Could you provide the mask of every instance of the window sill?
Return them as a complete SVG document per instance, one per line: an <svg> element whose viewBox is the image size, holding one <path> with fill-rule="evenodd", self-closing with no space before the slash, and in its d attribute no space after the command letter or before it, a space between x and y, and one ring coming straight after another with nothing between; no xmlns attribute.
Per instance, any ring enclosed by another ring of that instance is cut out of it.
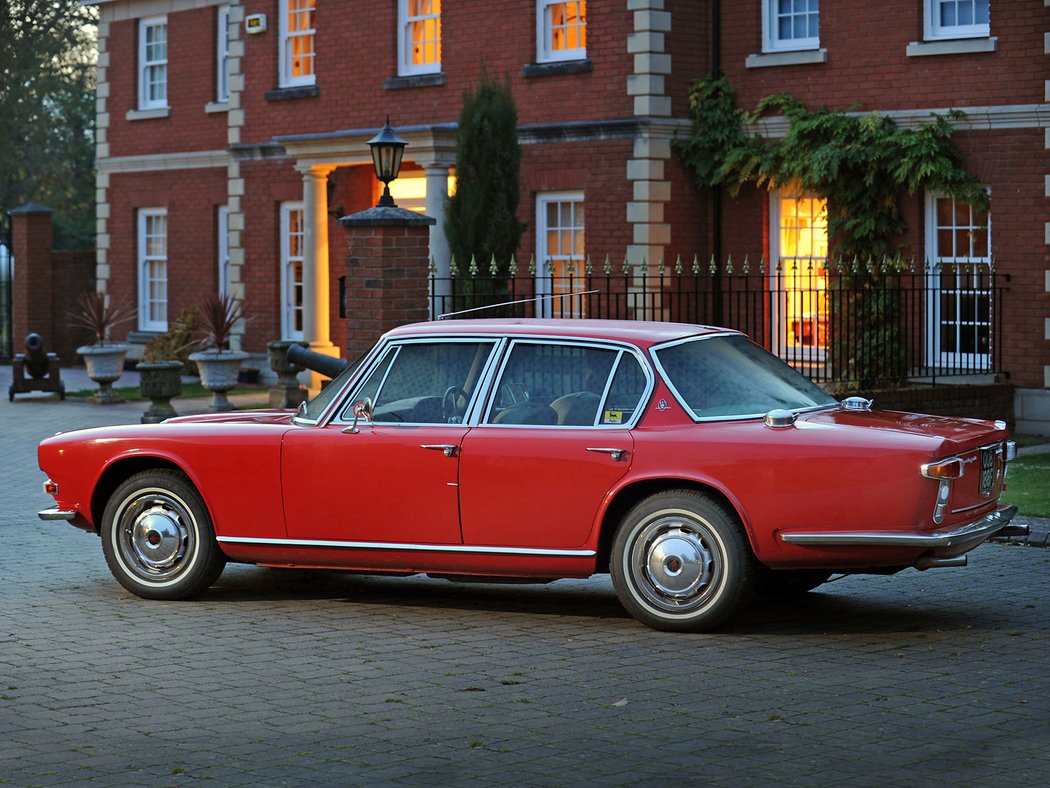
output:
<svg viewBox="0 0 1050 788"><path fill-rule="evenodd" d="M821 64L827 62L827 48L820 49L764 53L748 55L745 62L746 68L780 67L785 66L813 64Z"/></svg>
<svg viewBox="0 0 1050 788"><path fill-rule="evenodd" d="M910 42L906 48L906 56L911 57L997 52L997 37L989 37L987 38L963 39L936 41Z"/></svg>
<svg viewBox="0 0 1050 788"><path fill-rule="evenodd" d="M585 58L578 60L571 60L541 63L527 64L523 67L522 73L525 78L538 77L562 74L587 73L592 71L593 65L590 59Z"/></svg>
<svg viewBox="0 0 1050 788"><path fill-rule="evenodd" d="M170 108L167 107L163 108L142 110L129 110L126 114L126 120L131 121L147 120L165 118L169 117L170 113Z"/></svg>
<svg viewBox="0 0 1050 788"><path fill-rule="evenodd" d="M319 87L315 84L313 85L306 85L289 87L277 88L267 91L264 98L268 101L274 101L291 100L303 98L310 98L319 96Z"/></svg>
<svg viewBox="0 0 1050 788"><path fill-rule="evenodd" d="M209 114L228 112L229 110L229 101L224 102L208 102L205 107L205 112Z"/></svg>
<svg viewBox="0 0 1050 788"><path fill-rule="evenodd" d="M423 87L440 86L446 84L446 75L442 72L436 73L389 77L384 80L383 86L384 90L394 90Z"/></svg>

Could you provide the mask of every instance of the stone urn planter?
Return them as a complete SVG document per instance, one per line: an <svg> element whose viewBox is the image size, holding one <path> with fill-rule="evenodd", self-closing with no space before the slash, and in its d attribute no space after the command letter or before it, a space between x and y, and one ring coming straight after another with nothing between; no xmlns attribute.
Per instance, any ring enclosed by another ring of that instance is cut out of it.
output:
<svg viewBox="0 0 1050 788"><path fill-rule="evenodd" d="M269 390L269 404L271 408L296 409L307 398L307 392L300 384L296 376L303 368L288 360L288 351L291 346L298 344L303 344L292 340L277 340L267 343L270 367L278 376L277 384Z"/></svg>
<svg viewBox="0 0 1050 788"><path fill-rule="evenodd" d="M161 360L159 361L144 361L137 364L136 368L140 376L140 390L142 395L150 399L152 403L141 418L141 423L156 423L178 415L170 400L181 395L183 363L179 360Z"/></svg>
<svg viewBox="0 0 1050 788"><path fill-rule="evenodd" d="M190 354L189 359L197 364L202 386L213 393L213 399L208 409L212 411L228 411L234 409L227 397L227 392L237 386L239 371L243 362L250 355L242 351L220 350L213 349Z"/></svg>
<svg viewBox="0 0 1050 788"><path fill-rule="evenodd" d="M122 376L125 358L130 348L126 343L108 343L82 346L75 351L83 357L89 378L99 384L99 392L88 399L95 404L115 404L124 402L123 398L112 390L112 384Z"/></svg>

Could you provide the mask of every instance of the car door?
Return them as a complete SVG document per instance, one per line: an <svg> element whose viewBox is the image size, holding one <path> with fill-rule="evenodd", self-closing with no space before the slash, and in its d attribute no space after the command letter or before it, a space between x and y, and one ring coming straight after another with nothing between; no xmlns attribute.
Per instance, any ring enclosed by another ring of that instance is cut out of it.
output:
<svg viewBox="0 0 1050 788"><path fill-rule="evenodd" d="M295 539L390 543L461 544L458 489L458 470L461 442L468 428L460 422L474 397L495 341L444 340L440 341L406 341L389 346L366 375L338 417L325 427L307 427L287 432L282 453L282 480L288 536ZM353 423L353 406L368 399L372 401L372 418Z"/></svg>
<svg viewBox="0 0 1050 788"><path fill-rule="evenodd" d="M511 344L479 423L464 437L460 471L460 504L464 543L475 545L532 548L578 548L588 541L596 515L609 491L629 471L634 447L630 429L653 385L648 369L634 351L620 347L590 343L517 340Z"/></svg>

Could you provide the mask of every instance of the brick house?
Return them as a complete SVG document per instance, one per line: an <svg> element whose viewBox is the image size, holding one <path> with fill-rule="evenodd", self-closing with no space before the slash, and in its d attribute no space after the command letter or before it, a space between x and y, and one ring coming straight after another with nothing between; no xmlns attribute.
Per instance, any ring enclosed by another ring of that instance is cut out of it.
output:
<svg viewBox="0 0 1050 788"><path fill-rule="evenodd" d="M502 3L494 20L492 3L391 0L371 4L314 0L99 0L98 183L98 281L107 291L137 299L141 318L130 339L142 342L210 289L241 296L255 316L239 339L243 348L259 354L270 338L302 338L320 351L337 354L346 346L346 321L338 317L345 242L337 217L373 206L379 193L366 144L387 117L409 144L394 192L398 204L434 216L429 248L440 277L448 271L449 255L442 225L455 156L454 133L463 94L485 71L510 78L518 107L522 162L520 218L529 224L519 257L575 266L583 256L642 264L682 257L820 258L820 196L748 191L715 207L671 154L670 140L689 131L688 87L716 67L734 84L745 108L771 93L789 92L809 104L887 113L902 126L924 122L932 111L959 110L956 139L969 167L991 190L991 222L935 193L904 200L909 232L903 243L919 258L990 262L1009 275L997 366L1016 387L1020 426L1050 432L1050 226L1045 211L1050 190L1047 1L887 0L879 4L752 0L745 3L624 0L591 3L518 0ZM947 337L964 318L932 309L930 333ZM809 317L808 342L821 335L820 315ZM557 236L573 238L569 251L551 246ZM949 238L968 239L966 249L943 247ZM975 353L957 342L947 353ZM784 133L773 118L766 133Z"/></svg>

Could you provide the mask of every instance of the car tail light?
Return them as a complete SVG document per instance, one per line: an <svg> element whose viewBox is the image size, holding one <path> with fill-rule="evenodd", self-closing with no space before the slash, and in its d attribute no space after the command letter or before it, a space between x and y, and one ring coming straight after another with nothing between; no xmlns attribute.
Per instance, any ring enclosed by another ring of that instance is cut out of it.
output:
<svg viewBox="0 0 1050 788"><path fill-rule="evenodd" d="M954 458L933 463L923 464L920 469L923 476L934 479L947 480L951 480L961 478L964 473L964 464L960 458Z"/></svg>
<svg viewBox="0 0 1050 788"><path fill-rule="evenodd" d="M58 483L51 480L52 479L47 479L43 484L43 490L45 494L54 497L58 497L59 489Z"/></svg>

